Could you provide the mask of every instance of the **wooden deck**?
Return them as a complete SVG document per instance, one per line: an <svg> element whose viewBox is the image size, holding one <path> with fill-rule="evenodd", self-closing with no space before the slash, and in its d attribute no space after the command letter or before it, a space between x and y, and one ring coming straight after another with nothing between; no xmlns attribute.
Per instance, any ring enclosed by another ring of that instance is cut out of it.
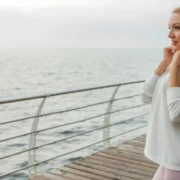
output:
<svg viewBox="0 0 180 180"><path fill-rule="evenodd" d="M152 180L153 177L158 167L158 165L147 159L144 155L145 135L139 137L129 140L120 144L118 148L111 147L105 150L96 153L86 157L81 160L78 160L74 162L55 169L47 173L38 176L30 180Z"/></svg>

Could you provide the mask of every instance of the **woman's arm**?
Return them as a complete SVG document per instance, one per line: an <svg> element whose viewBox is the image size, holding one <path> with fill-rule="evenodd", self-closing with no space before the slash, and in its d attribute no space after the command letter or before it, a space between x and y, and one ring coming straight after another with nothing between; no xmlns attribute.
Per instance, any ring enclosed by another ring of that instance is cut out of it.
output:
<svg viewBox="0 0 180 180"><path fill-rule="evenodd" d="M170 70L170 75L168 84L168 88L175 87L180 87L180 70L177 65L172 64L172 66Z"/></svg>
<svg viewBox="0 0 180 180"><path fill-rule="evenodd" d="M156 69L145 81L142 86L140 96L141 101L145 104L150 104L152 102L152 98L156 84L159 78L166 70L169 64L170 63L165 60L162 60Z"/></svg>
<svg viewBox="0 0 180 180"><path fill-rule="evenodd" d="M159 76L161 76L166 70L170 63L165 60L162 60L159 65L155 71L155 75L156 74Z"/></svg>
<svg viewBox="0 0 180 180"><path fill-rule="evenodd" d="M152 102L152 98L156 84L159 78L166 70L169 64L170 63L164 60L162 60L156 69L145 81L142 86L140 96L141 101L145 104L150 104Z"/></svg>
<svg viewBox="0 0 180 180"><path fill-rule="evenodd" d="M176 123L180 123L180 51L179 51L177 52L176 52L173 58L172 65L170 71L170 75L168 83L167 98L167 102L169 111L170 119L171 121Z"/></svg>
<svg viewBox="0 0 180 180"><path fill-rule="evenodd" d="M140 97L141 101L146 104L150 104L152 102L152 98L156 84L160 76L165 72L167 68L170 64L172 61L174 54L172 51L172 46L168 47L165 47L163 50L163 59L160 63L156 69L151 75L143 84L143 86L141 90Z"/></svg>

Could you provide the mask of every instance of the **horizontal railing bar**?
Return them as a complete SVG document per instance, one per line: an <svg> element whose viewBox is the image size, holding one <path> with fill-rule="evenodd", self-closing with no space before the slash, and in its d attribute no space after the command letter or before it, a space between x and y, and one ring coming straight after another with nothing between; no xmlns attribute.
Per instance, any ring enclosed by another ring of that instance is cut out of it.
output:
<svg viewBox="0 0 180 180"><path fill-rule="evenodd" d="M54 141L53 142L38 146L39 147L35 147L32 149L38 149L45 146L53 144L64 141L70 139L74 138L75 137L76 137L89 133L102 129L116 125L120 124L132 119L136 118L141 117L148 114L147 112L146 114L145 114L138 116L128 119L115 123L107 125L108 126L103 126L96 128L92 130L91 130L81 133L68 137L60 140Z"/></svg>
<svg viewBox="0 0 180 180"><path fill-rule="evenodd" d="M81 133L77 134L73 136L72 136L62 139L55 141L45 144L38 146L28 149L27 149L23 151L22 151L12 154L6 156L0 157L0 160L16 155L29 151L34 149L38 149L42 147L46 146L60 142L73 138L79 136L95 131L106 128L112 126L123 123L123 122L139 117L141 117L148 114L147 112L146 114L145 114L138 116L128 119L115 123L105 126L102 126L98 128L91 130Z"/></svg>
<svg viewBox="0 0 180 180"><path fill-rule="evenodd" d="M29 134L33 134L33 132L28 132L30 133L27 133L15 136L4 139L0 140L0 143L3 142L14 139L18 138L29 135Z"/></svg>
<svg viewBox="0 0 180 180"><path fill-rule="evenodd" d="M92 119L103 116L109 114L125 110L134 108L143 106L146 104L142 104L140 105L134 106L126 108L119 110L113 111L106 113L95 116L88 118L78 121L68 123L64 124L51 127L43 129L38 130L36 131L23 134L19 135L4 139L0 140L0 143L6 141L14 139L25 136L30 134L42 132L48 130L57 128L65 126L74 124L86 121Z"/></svg>
<svg viewBox="0 0 180 180"><path fill-rule="evenodd" d="M18 98L4 99L0 100L0 104L4 104L9 103L23 101L37 99L42 98L55 96L68 94L80 92L94 90L100 89L113 87L125 85L134 84L144 82L144 80L140 80L138 81L128 82L115 84L102 86L95 87L82 89L73 90L69 91L59 92L46 94L31 96L22 97Z"/></svg>
<svg viewBox="0 0 180 180"><path fill-rule="evenodd" d="M87 148L100 143L108 140L119 136L125 134L129 132L131 132L144 127L148 125L144 125L137 128L133 129L132 129L128 131L121 133L120 133L116 135L105 139L94 143L90 145L83 147L67 153L61 155L55 156L57 157L50 158L46 160L36 163L32 165L23 167L14 171L1 175L0 174L0 178L2 178L15 173L33 166L41 164L57 158L73 153Z"/></svg>
<svg viewBox="0 0 180 180"><path fill-rule="evenodd" d="M103 104L111 101L109 100L107 101L105 101L97 103L91 104L84 106L79 107L65 110L61 111L51 112L52 113L47 113L39 115L32 116L24 118L14 120L5 122L1 122L0 125L2 125L16 122L20 121L24 121L25 120L34 118L47 116L50 115L68 112L81 109L89 107L98 105ZM139 94L135 94L137 95L130 96L119 98L112 100L113 101L121 100L124 99L131 98L137 96L139 96Z"/></svg>

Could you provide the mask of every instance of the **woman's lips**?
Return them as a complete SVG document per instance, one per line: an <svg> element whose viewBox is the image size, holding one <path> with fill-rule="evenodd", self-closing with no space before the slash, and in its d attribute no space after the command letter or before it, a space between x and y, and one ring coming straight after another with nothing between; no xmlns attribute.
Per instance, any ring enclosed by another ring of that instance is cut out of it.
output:
<svg viewBox="0 0 180 180"><path fill-rule="evenodd" d="M175 45L179 42L176 41L172 41L172 44Z"/></svg>

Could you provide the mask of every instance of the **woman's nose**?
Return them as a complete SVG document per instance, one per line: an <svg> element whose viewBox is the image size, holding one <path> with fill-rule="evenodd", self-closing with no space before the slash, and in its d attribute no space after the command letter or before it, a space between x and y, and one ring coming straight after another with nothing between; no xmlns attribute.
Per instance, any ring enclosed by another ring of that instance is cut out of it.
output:
<svg viewBox="0 0 180 180"><path fill-rule="evenodd" d="M174 37L174 35L172 31L171 29L168 35L169 39L170 38Z"/></svg>

